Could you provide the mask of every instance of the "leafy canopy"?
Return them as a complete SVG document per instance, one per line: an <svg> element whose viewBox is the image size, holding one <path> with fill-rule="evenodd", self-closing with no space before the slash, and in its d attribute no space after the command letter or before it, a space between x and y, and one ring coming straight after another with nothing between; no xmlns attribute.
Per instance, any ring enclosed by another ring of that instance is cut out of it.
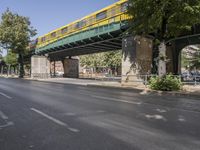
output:
<svg viewBox="0 0 200 150"><path fill-rule="evenodd" d="M106 52L94 54L80 56L80 62L81 66L92 67L116 67L121 65L121 61L122 55L121 51L113 51L109 52Z"/></svg>
<svg viewBox="0 0 200 150"><path fill-rule="evenodd" d="M133 16L132 26L131 26L130 30L135 34L142 34L147 35L152 33L156 34L157 38L157 39L162 40L173 37L176 37L191 31L191 27L196 24L200 24L200 0L129 0L130 4L129 10L128 13Z"/></svg>
<svg viewBox="0 0 200 150"><path fill-rule="evenodd" d="M2 46L6 49L10 49L14 52L17 53L21 52L23 53L26 49L29 43L31 37L35 35L36 34L36 30L31 27L30 24L29 18L21 16L17 14L13 13L8 9L2 14L2 19L0 23L0 40L1 46Z"/></svg>
<svg viewBox="0 0 200 150"><path fill-rule="evenodd" d="M6 64L15 65L17 64L17 54L12 52L13 51L8 51L8 53L3 59Z"/></svg>

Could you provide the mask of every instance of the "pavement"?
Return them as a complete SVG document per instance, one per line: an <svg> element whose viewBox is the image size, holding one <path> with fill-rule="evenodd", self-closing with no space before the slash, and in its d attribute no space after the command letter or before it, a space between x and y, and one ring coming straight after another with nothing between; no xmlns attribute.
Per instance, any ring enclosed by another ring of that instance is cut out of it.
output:
<svg viewBox="0 0 200 150"><path fill-rule="evenodd" d="M66 84L72 84L79 85L99 87L110 88L130 89L134 89L145 94L151 93L155 93L165 95L169 94L170 95L177 95L194 96L199 97L200 95L200 85L184 85L182 90L180 91L165 92L161 91L157 91L149 89L148 86L136 84L138 85L136 86L121 85L121 82L107 79L94 80L88 79L82 79L64 78L50 78L48 79L34 79L34 80L38 81L45 82L53 83ZM26 78L29 80L33 80L33 79L29 78Z"/></svg>
<svg viewBox="0 0 200 150"><path fill-rule="evenodd" d="M80 85L70 84L59 84L51 82L45 82L29 80L5 78L0 78L0 150L92 150L199 150L200 144L200 132L199 128L200 120L200 97L191 97L168 95L170 96L161 96L154 93L148 94L141 93L133 89L109 88Z"/></svg>
<svg viewBox="0 0 200 150"><path fill-rule="evenodd" d="M122 85L120 81L116 80L112 80L112 78L108 78L88 79L84 78L80 79L70 78L53 78L43 79L35 78L35 79L28 77L26 77L23 79L30 80L44 82L54 83L61 84L70 84L88 86L99 87L110 88L129 89L133 89L144 94L147 94L156 93L159 95L179 95L195 97L200 97L200 84L195 85L189 84L191 85L183 85L182 90L178 91L158 91L152 90L146 86L142 84L138 84L134 86L132 85ZM7 76L5 75L1 77L8 78L18 78L18 76Z"/></svg>

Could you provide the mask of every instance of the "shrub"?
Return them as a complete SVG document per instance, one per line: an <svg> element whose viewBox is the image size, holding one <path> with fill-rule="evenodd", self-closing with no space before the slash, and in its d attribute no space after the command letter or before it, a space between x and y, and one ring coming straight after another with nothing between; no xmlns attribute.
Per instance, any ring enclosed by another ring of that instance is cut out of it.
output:
<svg viewBox="0 0 200 150"><path fill-rule="evenodd" d="M151 77L150 82L149 80L149 85L151 89L155 90L168 91L175 91L180 90L182 86L181 82L179 78L171 75L164 75L166 76L158 77Z"/></svg>

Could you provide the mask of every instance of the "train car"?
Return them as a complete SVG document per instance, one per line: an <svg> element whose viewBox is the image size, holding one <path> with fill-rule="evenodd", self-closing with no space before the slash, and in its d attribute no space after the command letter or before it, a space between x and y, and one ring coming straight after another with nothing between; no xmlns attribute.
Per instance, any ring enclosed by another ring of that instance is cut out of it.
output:
<svg viewBox="0 0 200 150"><path fill-rule="evenodd" d="M71 23L67 25L52 31L38 38L37 44L36 48L39 48L45 46L58 40L68 36L79 32L96 28L98 26L102 26L107 24L121 21L126 20L129 18L130 18L126 13L128 5L128 0L120 0L120 1L113 4L107 7L89 15L83 18Z"/></svg>

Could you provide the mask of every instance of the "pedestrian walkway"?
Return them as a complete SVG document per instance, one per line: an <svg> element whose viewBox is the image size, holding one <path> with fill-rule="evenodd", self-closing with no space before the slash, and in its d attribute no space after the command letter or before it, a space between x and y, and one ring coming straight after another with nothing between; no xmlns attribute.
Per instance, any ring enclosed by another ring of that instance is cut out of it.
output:
<svg viewBox="0 0 200 150"><path fill-rule="evenodd" d="M48 79L35 79L38 81L54 83L65 84L69 84L82 85L87 86L104 87L117 88L130 89L134 89L139 91L143 94L153 93L158 92L156 91L150 90L149 88L144 85L136 86L122 86L120 81L110 81L86 79L82 79L64 78L50 78ZM181 94L189 96L192 95L199 96L200 98L200 85L195 86L193 85L184 85L182 91L174 92L175 91L170 92L166 92L158 91L159 95L160 94L171 94L176 95L174 94L183 95Z"/></svg>
<svg viewBox="0 0 200 150"><path fill-rule="evenodd" d="M150 90L147 86L143 85L131 86L127 86L121 85L121 83L120 81L110 80L106 80L84 79L66 78L57 78L39 79L34 79L27 77L26 80L33 80L37 81L54 83L63 84L71 84L78 85L89 86L113 88L133 89L139 91L143 94L145 94L158 92L160 94L174 94L190 96L190 95L199 96L200 98L200 85L195 85L197 86L191 85L184 85L182 91L174 92L168 92L156 91ZM3 76L6 78L16 78L18 77L8 76Z"/></svg>

